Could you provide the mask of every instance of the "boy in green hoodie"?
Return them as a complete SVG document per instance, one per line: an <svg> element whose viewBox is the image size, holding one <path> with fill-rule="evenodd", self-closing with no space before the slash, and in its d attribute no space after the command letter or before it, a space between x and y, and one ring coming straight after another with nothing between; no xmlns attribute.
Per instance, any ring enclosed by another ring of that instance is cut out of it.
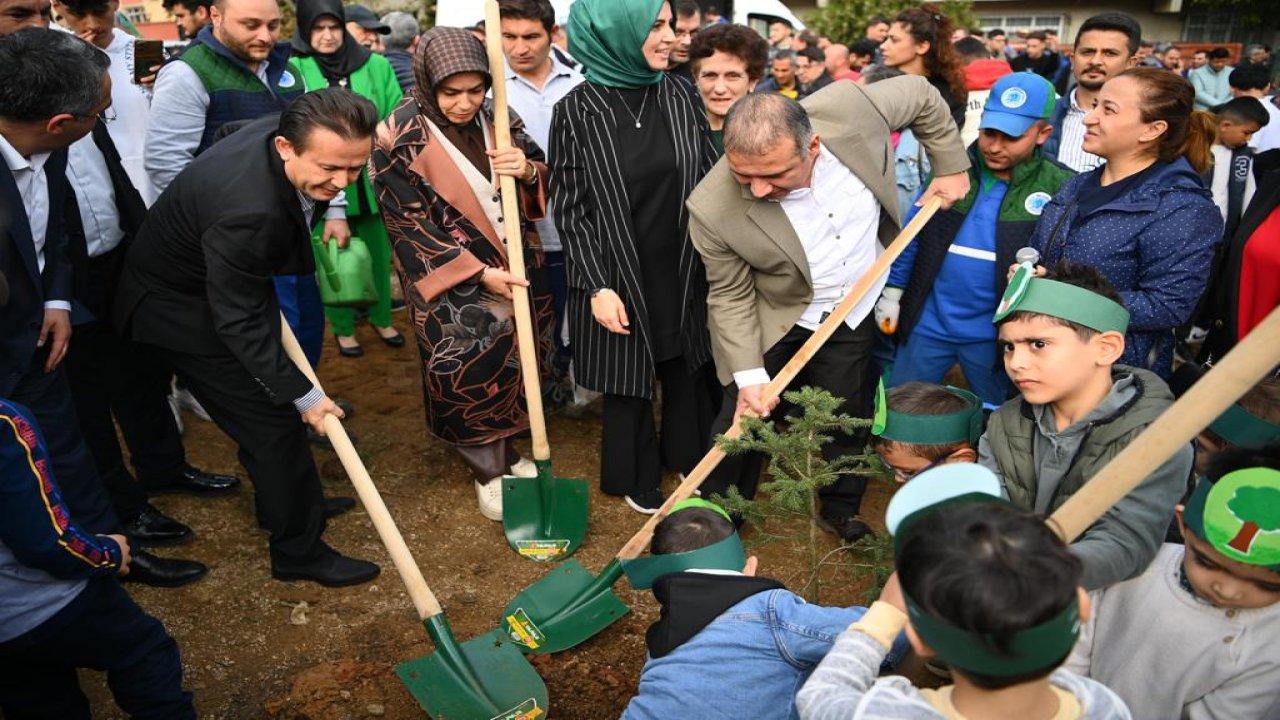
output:
<svg viewBox="0 0 1280 720"><path fill-rule="evenodd" d="M1146 428L1172 403L1173 395L1161 379L1151 371L1115 364L1124 351L1129 315L1111 284L1094 268L1063 261L1043 277L1033 277L1028 268L1015 273L995 315L1005 369L1021 395L1007 402L992 415L979 445L979 462L997 474L1010 501L1020 508L1050 515ZM1190 443L1134 488L1070 547L1083 564L1082 585L1087 589L1098 589L1136 576L1145 570L1160 547L1192 467L1193 453Z"/></svg>

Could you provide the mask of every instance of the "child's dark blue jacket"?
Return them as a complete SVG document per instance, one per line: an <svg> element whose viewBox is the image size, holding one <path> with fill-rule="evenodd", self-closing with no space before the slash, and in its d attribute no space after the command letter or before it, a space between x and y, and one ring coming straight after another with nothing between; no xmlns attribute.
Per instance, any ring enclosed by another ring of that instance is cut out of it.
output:
<svg viewBox="0 0 1280 720"><path fill-rule="evenodd" d="M73 523L50 473L51 464L44 443L30 411L17 404L0 398L0 643L19 636L43 623L72 601L85 588L85 579L98 575L114 575L121 563L121 550L114 540L86 533Z"/></svg>

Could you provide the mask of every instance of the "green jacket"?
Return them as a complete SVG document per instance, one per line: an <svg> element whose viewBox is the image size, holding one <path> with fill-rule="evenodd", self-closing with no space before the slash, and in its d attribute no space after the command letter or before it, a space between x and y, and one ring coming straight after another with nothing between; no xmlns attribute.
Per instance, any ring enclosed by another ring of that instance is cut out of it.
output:
<svg viewBox="0 0 1280 720"><path fill-rule="evenodd" d="M1118 365L1111 368L1114 382L1130 377L1121 399L1118 383L1100 407L1109 406L1113 409L1099 416L1096 412L1086 419L1063 476L1048 503L1037 503L1038 475L1058 458L1036 457L1036 438L1041 432L1036 419L1036 408L1019 397L1007 402L992 415L979 447L980 462L999 475L1010 502L1029 512L1039 507L1047 514L1056 510L1171 405L1174 398L1167 386L1154 372ZM1194 455L1188 445L1115 505L1071 547L1085 565L1084 586L1090 590L1137 576L1144 571L1161 545L1176 504L1184 494Z"/></svg>
<svg viewBox="0 0 1280 720"><path fill-rule="evenodd" d="M350 88L354 93L370 100L375 105L380 119L385 119L404 97L390 62L383 55L373 54L366 63L350 76ZM348 216L357 216L368 213L377 214L377 203L366 171L362 171L358 180L346 189ZM307 92L329 87L328 82L314 59L310 57L295 57L290 61L301 73Z"/></svg>

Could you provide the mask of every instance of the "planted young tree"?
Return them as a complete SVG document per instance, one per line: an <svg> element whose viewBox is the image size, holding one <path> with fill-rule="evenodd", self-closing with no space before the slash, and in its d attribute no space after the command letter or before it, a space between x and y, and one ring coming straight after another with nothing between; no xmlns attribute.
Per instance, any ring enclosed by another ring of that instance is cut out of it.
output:
<svg viewBox="0 0 1280 720"><path fill-rule="evenodd" d="M728 495L712 498L740 518L755 531L747 540L755 545L784 540L806 545L808 559L807 578L797 591L809 601L818 602L821 589L820 571L836 555L852 548L856 551L866 550L873 556L862 570L873 573L878 583L884 582L872 565L885 566L892 558L880 553L875 542L865 539L858 544L823 554L819 521L819 491L845 476L884 477L884 469L872 453L844 456L829 460L823 457L822 448L838 433L852 433L870 426L870 421L854 418L839 411L842 400L821 389L805 387L784 394L784 399L797 409L785 419L785 427L779 428L774 422L752 417L743 417L741 434L737 439L717 438L717 443L729 456L758 451L769 458L766 479L760 484L756 498L748 500L733 486Z"/></svg>
<svg viewBox="0 0 1280 720"><path fill-rule="evenodd" d="M1265 487L1240 487L1226 506L1234 516L1244 524L1228 544L1233 549L1245 555L1250 553L1252 544L1258 533L1263 531L1272 532L1280 530L1280 491Z"/></svg>

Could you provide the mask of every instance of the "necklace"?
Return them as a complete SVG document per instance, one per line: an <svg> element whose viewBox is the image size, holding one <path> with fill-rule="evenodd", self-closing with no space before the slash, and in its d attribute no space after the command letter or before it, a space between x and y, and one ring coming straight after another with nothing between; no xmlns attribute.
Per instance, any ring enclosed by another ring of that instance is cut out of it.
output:
<svg viewBox="0 0 1280 720"><path fill-rule="evenodd" d="M645 106L649 92L647 87L646 88L639 111L639 114L632 113L628 104L624 101L622 104L627 113L634 121L634 125L636 129L642 128L642 120Z"/></svg>

